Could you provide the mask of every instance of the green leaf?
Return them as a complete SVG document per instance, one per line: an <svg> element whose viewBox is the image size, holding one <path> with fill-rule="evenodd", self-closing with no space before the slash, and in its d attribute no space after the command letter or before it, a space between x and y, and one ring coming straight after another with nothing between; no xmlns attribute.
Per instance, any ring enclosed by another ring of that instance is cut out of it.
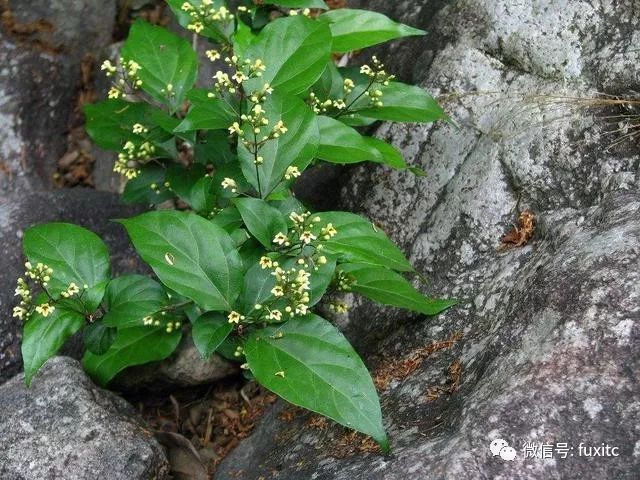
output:
<svg viewBox="0 0 640 480"><path fill-rule="evenodd" d="M281 212L263 200L252 198L236 198L234 203L240 213L244 222L250 233L268 249L273 246L272 241L276 234L280 232L287 234L287 223L285 218Z"/></svg>
<svg viewBox="0 0 640 480"><path fill-rule="evenodd" d="M199 164L195 164L188 168L182 165L176 164L169 167L166 178L170 185L170 189L174 192L197 212L210 212L215 202L215 198L214 181L212 177L206 175L207 173L203 165Z"/></svg>
<svg viewBox="0 0 640 480"><path fill-rule="evenodd" d="M204 358L209 358L213 354L232 331L233 327L223 315L218 313L210 312L204 314L195 321L193 325L192 332L193 340L196 347L200 353Z"/></svg>
<svg viewBox="0 0 640 480"><path fill-rule="evenodd" d="M196 79L198 66L197 57L189 42L172 33L165 28L152 25L141 20L137 20L132 26L127 40L122 49L122 55L125 60L135 60L141 67L138 74L143 83L141 88L155 99L170 107L172 112L177 111L185 99L187 93L193 86ZM168 93L168 85L172 85L172 93Z"/></svg>
<svg viewBox="0 0 640 480"><path fill-rule="evenodd" d="M436 315L458 302L451 300L430 299L424 296L417 290L403 277L397 273L386 268L364 264L342 264L338 268L355 279L355 283L352 287L352 291L363 295L377 302L429 315Z"/></svg>
<svg viewBox="0 0 640 480"><path fill-rule="evenodd" d="M191 213L172 211L158 211L147 213L131 219L121 221L127 230L135 247L145 262L150 265L162 283L208 310L216 310L230 311L232 305L239 294L242 282L242 261L229 234L219 227L201 217Z"/></svg>
<svg viewBox="0 0 640 480"><path fill-rule="evenodd" d="M90 290L97 286L99 291L92 292L92 301L88 302L87 308L92 309L96 308L102 298L107 281L110 277L109 253L105 244L95 233L75 225L64 223L47 223L29 228L24 235L23 243L25 254L32 264L43 263L53 269L47 289L55 296L66 290L71 283L75 283L81 290L86 284Z"/></svg>
<svg viewBox="0 0 640 480"><path fill-rule="evenodd" d="M164 325L158 327L150 326L134 326L119 328L117 333L116 340L104 355L97 355L87 351L83 358L83 365L86 371L99 383L104 386L118 373L127 367L144 364L149 362L163 360L173 353L178 345L182 336L181 329L174 330L170 333L166 332Z"/></svg>
<svg viewBox="0 0 640 480"><path fill-rule="evenodd" d="M103 149L117 151L121 150L126 141L138 138L132 131L133 125L141 122L147 113L148 106L143 103L132 103L121 100L111 99L94 104L88 104L83 107L86 118L86 128L87 132L96 144Z"/></svg>
<svg viewBox="0 0 640 480"><path fill-rule="evenodd" d="M275 125L279 120L283 121L289 131L276 139L267 142L259 151L259 155L263 157L264 161L257 169L260 181L259 183L253 156L242 143L238 147L238 153L243 173L245 177L254 188L261 191L261 197L266 198L282 181L288 167L292 165L297 166L301 172L307 167L316 154L319 136L316 117L310 109L298 98L281 95L274 92L265 102L264 108L271 125ZM250 128L246 131L247 138L251 138Z"/></svg>
<svg viewBox="0 0 640 480"><path fill-rule="evenodd" d="M115 340L117 333L117 329L106 325L102 322L96 322L89 325L83 330L83 343L87 350L98 355L104 354L111 346Z"/></svg>
<svg viewBox="0 0 640 480"><path fill-rule="evenodd" d="M444 112L433 97L422 88L397 82L391 82L387 87L381 87L383 107L370 107L368 98L364 97L353 105L350 109L357 111L358 115L374 118L380 120L403 122L416 122L427 123L447 118Z"/></svg>
<svg viewBox="0 0 640 480"><path fill-rule="evenodd" d="M323 0L264 0L263 4L273 4L287 7L296 8L316 8L325 9L325 10L329 8Z"/></svg>
<svg viewBox="0 0 640 480"><path fill-rule="evenodd" d="M245 56L252 59L262 59L266 65L266 70L262 77L248 81L246 87L248 91L260 90L265 82L269 82L273 88L283 93L298 94L304 92L316 82L321 75L330 59L331 49L331 32L325 23L314 21L302 16L294 16L278 19L267 25L255 39L247 50Z"/></svg>
<svg viewBox="0 0 640 480"><path fill-rule="evenodd" d="M195 155L194 162L206 165L210 164L217 166L233 162L237 162L237 155L232 151L228 131L226 130L208 130L199 140L195 146Z"/></svg>
<svg viewBox="0 0 640 480"><path fill-rule="evenodd" d="M378 149L373 146L361 135L354 129L335 119L324 116L317 116L320 134L320 143L316 156L320 159L334 163L346 164L367 161L371 161L382 162L383 158Z"/></svg>
<svg viewBox="0 0 640 480"><path fill-rule="evenodd" d="M49 316L44 317L36 312L27 322L24 327L22 346L22 355L24 364L25 385L29 386L34 375L48 359L56 354L66 341L70 337L81 329L85 323L84 317L78 313L58 306Z"/></svg>
<svg viewBox="0 0 640 480"><path fill-rule="evenodd" d="M337 9L323 13L318 19L329 24L333 40L333 51L342 53L361 49L388 41L399 38L426 34L426 32L406 25L395 22L384 15L376 12L354 9Z"/></svg>
<svg viewBox="0 0 640 480"><path fill-rule="evenodd" d="M142 326L144 317L155 313L168 304L168 299L164 289L159 283L145 276L139 275L124 275L112 280L107 287L104 298L106 313L102 321L106 325L121 328L127 326Z"/></svg>
<svg viewBox="0 0 640 480"><path fill-rule="evenodd" d="M209 130L226 129L235 121L239 118L239 114L232 105L220 98L209 98L207 90L198 89L189 92L188 97L191 102L191 108L183 121L174 130L175 133L196 131L197 130Z"/></svg>
<svg viewBox="0 0 640 480"><path fill-rule="evenodd" d="M271 270L262 268L257 262L252 262L251 267L246 271L243 290L238 303L239 307L241 313L246 314L254 310L255 304L261 304L273 296L271 290L275 285L275 277L271 274Z"/></svg>
<svg viewBox="0 0 640 480"><path fill-rule="evenodd" d="M331 98L342 98L344 95L344 79L337 66L333 61L329 61L326 66L324 71L316 83L311 87L311 91L314 92L319 99L324 100Z"/></svg>
<svg viewBox="0 0 640 480"><path fill-rule="evenodd" d="M292 404L302 407L326 416L343 425L371 436L379 443L384 450L388 450L388 440L383 426L380 406L376 391L368 371L362 361L346 339L333 325L318 316L310 315L303 320L290 321L284 324L255 331L251 333L244 347L250 369L260 383Z"/></svg>
<svg viewBox="0 0 640 480"><path fill-rule="evenodd" d="M366 219L352 213L335 211L337 212L324 212L316 214L321 218L320 225L332 223L338 233L333 238L323 241L326 252L338 255L340 261L366 263L390 268L399 271L413 271L412 267L401 250L379 229Z"/></svg>
<svg viewBox="0 0 640 480"><path fill-rule="evenodd" d="M216 27L220 24L216 23L206 25L199 35L209 38L221 43L225 43L233 28L233 21L223 27L223 29ZM182 10L182 6L185 2L185 0L166 0L169 6L176 17L179 24L186 29L192 19L188 13ZM211 6L217 9L222 6L226 6L225 0L213 0ZM202 4L202 0L190 0L191 5L198 7Z"/></svg>
<svg viewBox="0 0 640 480"><path fill-rule="evenodd" d="M140 172L137 177L130 180L126 183L122 198L125 203L139 203L158 204L175 197L171 191L164 186L166 176L167 168L156 164L148 164L140 167ZM154 185L155 189L151 187Z"/></svg>
<svg viewBox="0 0 640 480"><path fill-rule="evenodd" d="M230 233L234 231L242 226L243 220L238 210L235 206L231 205L231 206L225 208L214 216L211 221L215 225L223 229L227 232Z"/></svg>
<svg viewBox="0 0 640 480"><path fill-rule="evenodd" d="M400 151L393 146L384 141L374 137L363 137L365 141L371 148L375 148L381 155L380 159L374 161L385 164L396 169L404 169L408 167Z"/></svg>

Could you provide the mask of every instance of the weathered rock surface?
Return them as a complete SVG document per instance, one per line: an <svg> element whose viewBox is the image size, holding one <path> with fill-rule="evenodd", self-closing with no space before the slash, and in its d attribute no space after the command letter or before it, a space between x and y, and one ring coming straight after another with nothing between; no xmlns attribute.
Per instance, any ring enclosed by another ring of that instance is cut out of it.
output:
<svg viewBox="0 0 640 480"><path fill-rule="evenodd" d="M96 0L49 1L9 0L0 5L3 20L0 26L0 192L50 186L57 161L66 151L69 122L77 103L75 99L82 79L80 66L84 56L109 43L115 19L115 3Z"/></svg>
<svg viewBox="0 0 640 480"><path fill-rule="evenodd" d="M99 478L118 480L159 480L168 478L169 466L163 450L149 430L136 419L134 409L124 400L109 392L96 387L84 373L78 362L66 357L55 357L49 360L33 380L31 388L25 388L21 374L0 387L0 439L0 477L4 480L41 480L45 479L92 480Z"/></svg>
<svg viewBox="0 0 640 480"><path fill-rule="evenodd" d="M624 117L603 118L633 113L630 107L608 105L599 93L632 97L640 88L638 73L640 22L637 1L508 2L504 0L418 1L389 2L377 0L350 3L378 10L431 32L427 38L403 41L377 51L390 70L436 94L459 126L382 125L376 133L402 149L408 161L428 171L426 179L369 165L352 169L344 175L340 206L370 217L403 246L429 283L421 288L428 294L459 298L461 304L435 319L421 319L353 297L351 315L338 321L374 370L460 330L465 336L451 349L430 357L406 379L393 381L380 395L394 450L389 457L360 452L358 443L345 441L342 428L310 429L306 415L284 423L274 408L254 434L221 464L216 479L385 479L633 479L640 470L640 426L639 337L640 196L637 173L640 156L637 143L608 132L624 127ZM536 214L536 234L526 247L500 251L500 238L517 222L517 213L528 208ZM516 449L517 457L512 463L490 455L489 442L500 437ZM554 445L553 458L525 458L524 442ZM448 371L460 361L462 380L454 394L428 395L437 387L451 387ZM619 457L580 456L579 445L618 447ZM573 447L564 459L556 448L558 443Z"/></svg>
<svg viewBox="0 0 640 480"><path fill-rule="evenodd" d="M20 353L21 324L10 315L15 304L14 289L16 280L24 271L24 261L22 251L22 236L25 229L36 224L55 221L75 223L96 232L110 247L112 271L117 275L125 272L142 271L143 267L131 245L123 228L110 219L131 217L141 212L140 208L122 205L118 196L113 194L82 189L74 189L27 194L18 193L7 195L0 199L0 279L0 383L6 380L20 371L22 364Z"/></svg>
<svg viewBox="0 0 640 480"><path fill-rule="evenodd" d="M146 390L155 391L174 390L183 387L191 387L209 384L239 372L238 367L215 354L208 359L203 359L194 344L189 331L183 338L175 353L165 360L129 368L124 371L115 378L110 387L117 391L133 391Z"/></svg>

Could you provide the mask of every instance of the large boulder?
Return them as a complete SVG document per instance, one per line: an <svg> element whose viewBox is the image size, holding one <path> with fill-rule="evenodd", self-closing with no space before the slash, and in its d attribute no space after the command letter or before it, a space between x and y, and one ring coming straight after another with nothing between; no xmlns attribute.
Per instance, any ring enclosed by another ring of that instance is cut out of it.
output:
<svg viewBox="0 0 640 480"><path fill-rule="evenodd" d="M110 220L135 216L141 208L122 205L118 196L114 194L83 189L74 189L25 194L17 192L0 198L0 282L0 384L20 371L22 364L20 353L21 323L11 316L11 312L16 303L14 295L15 280L24 273L24 261L21 238L25 229L36 224L55 221L75 223L91 230L101 236L110 248L112 270L116 275L126 272L141 271L145 268L141 263L131 245L123 228Z"/></svg>
<svg viewBox="0 0 640 480"><path fill-rule="evenodd" d="M30 388L25 388L22 374L0 387L0 477L4 480L38 480L60 478L68 480L92 480L99 478L114 480L160 480L168 478L169 467L164 451L153 435L135 416L135 409L124 400L109 392L96 387L84 373L78 362L66 357L53 357L34 378Z"/></svg>
<svg viewBox="0 0 640 480"><path fill-rule="evenodd" d="M380 10L399 20L429 30L430 35L375 49L390 71L435 93L457 124L381 126L376 133L402 149L407 161L428 171L425 179L369 165L352 169L343 177L339 206L369 216L404 248L420 272L428 276L428 285L415 283L429 295L459 298L460 303L439 317L424 319L353 297L350 316L337 321L376 373L393 452L388 458L372 452L370 444L302 415L279 414L280 405L268 415L253 435L222 463L216 479L253 479L275 475L282 480L306 478L324 479L585 478L635 478L640 467L639 421L640 413L638 301L640 297L640 201L636 172L640 156L636 142L623 139L625 115L634 114L630 106L617 105L606 95L631 96L640 86L638 78L640 19L633 1L608 2L597 7L586 1L512 3L505 0L419 1L390 2L374 0L350 4ZM504 249L500 241L527 208L535 215L535 235L523 246ZM491 455L490 442L503 438L517 453L513 462Z"/></svg>
<svg viewBox="0 0 640 480"><path fill-rule="evenodd" d="M115 19L115 3L96 0L54 0L45 2L29 0L5 0L0 6L1 19L0 36L0 192L11 191L50 186L57 162L67 150L67 135L76 115L78 90L82 83L81 62L90 63L89 57L98 49L110 43Z"/></svg>

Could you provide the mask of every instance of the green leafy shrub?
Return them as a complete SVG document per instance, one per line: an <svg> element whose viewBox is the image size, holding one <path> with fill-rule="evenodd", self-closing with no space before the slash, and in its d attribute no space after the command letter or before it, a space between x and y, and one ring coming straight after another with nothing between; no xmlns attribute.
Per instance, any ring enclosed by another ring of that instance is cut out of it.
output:
<svg viewBox="0 0 640 480"><path fill-rule="evenodd" d="M366 126L376 121L429 122L445 117L435 100L422 89L395 81L376 57L362 68L339 68L332 59L333 52L347 52L422 32L371 12L345 9L310 15L307 7L326 9L323 0L264 0L262 7L249 3L232 13L221 0L167 0L183 26L212 43L207 60L223 64L208 89L194 88L199 64L191 43L163 28L139 21L133 25L117 65L106 60L101 69L114 81L107 101L86 107L87 129L99 147L120 152L114 170L127 177L124 201L156 204L174 198L188 209L155 211L120 221L143 260L151 266L158 280L138 275L111 277L107 247L96 235L75 225L56 223L37 226L25 232L26 272L15 291L23 300L13 313L25 321L23 349L26 383L72 334L83 330L86 352L82 363L92 377L104 385L126 367L164 359L175 350L186 327L204 358L216 352L238 361L257 381L292 403L321 414L372 437L385 449L389 448L376 391L365 366L343 335L329 322L312 312L324 296L333 310L343 314L347 306L334 298L341 292L355 292L384 304L435 316L453 302L424 298L404 276L416 273L401 251L372 222L347 212L310 213L292 194L291 186L304 170L319 161L343 164L372 161L398 169L408 168L399 151L379 139L361 135L353 126ZM282 7L306 8L267 22L270 13Z"/></svg>

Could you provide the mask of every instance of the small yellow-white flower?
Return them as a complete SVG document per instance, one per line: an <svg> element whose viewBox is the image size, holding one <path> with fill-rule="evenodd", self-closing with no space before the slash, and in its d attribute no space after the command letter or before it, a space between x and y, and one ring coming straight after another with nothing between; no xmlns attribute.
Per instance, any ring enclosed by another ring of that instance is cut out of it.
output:
<svg viewBox="0 0 640 480"><path fill-rule="evenodd" d="M278 233L277 233L273 240L273 243L275 243L279 245L284 245L287 241L288 243L288 238L284 233L280 232Z"/></svg>
<svg viewBox="0 0 640 480"><path fill-rule="evenodd" d="M39 305L35 308L36 312L40 314L44 317L48 316L55 311L55 307L54 306L47 303L42 303L44 304Z"/></svg>
<svg viewBox="0 0 640 480"><path fill-rule="evenodd" d="M79 293L80 289L74 282L71 282L68 287L66 291L61 292L61 294L64 298L68 298L78 293Z"/></svg>
<svg viewBox="0 0 640 480"><path fill-rule="evenodd" d="M221 57L220 53L216 50L207 50L206 52L206 56L207 56L209 60L213 62L220 59Z"/></svg>
<svg viewBox="0 0 640 480"><path fill-rule="evenodd" d="M273 262L272 261L269 257L265 256L262 256L259 262L259 263L262 268L263 269L270 268L273 266Z"/></svg>
<svg viewBox="0 0 640 480"><path fill-rule="evenodd" d="M236 193L237 191L237 183L233 179L226 177L221 183L222 187L225 189L230 189L232 193Z"/></svg>
<svg viewBox="0 0 640 480"><path fill-rule="evenodd" d="M300 239L303 243L308 244L317 239L317 236L313 235L311 231L305 231L300 235Z"/></svg>
<svg viewBox="0 0 640 480"><path fill-rule="evenodd" d="M277 297L281 297L284 296L284 290L282 286L276 285L271 291L272 294Z"/></svg>
<svg viewBox="0 0 640 480"><path fill-rule="evenodd" d="M299 167L293 166L289 166L291 167L288 167L285 173L285 179L288 180L292 180L290 179L295 178L300 177L301 173L298 168Z"/></svg>
<svg viewBox="0 0 640 480"><path fill-rule="evenodd" d="M327 240L331 238L337 234L338 233L334 226L333 227L332 223L328 223L322 230L321 233L322 234L324 239Z"/></svg>
<svg viewBox="0 0 640 480"><path fill-rule="evenodd" d="M240 321L245 319L245 316L244 316L239 313L235 311L232 311L228 316L228 322L231 323L239 324Z"/></svg>
<svg viewBox="0 0 640 480"><path fill-rule="evenodd" d="M241 137L244 133L240 126L239 122L234 122L228 129L231 135L235 134Z"/></svg>
<svg viewBox="0 0 640 480"><path fill-rule="evenodd" d="M269 319L279 321L282 319L282 312L278 310L271 310L269 314Z"/></svg>
<svg viewBox="0 0 640 480"><path fill-rule="evenodd" d="M137 124L134 124L132 130L134 134L139 134L146 133L148 132L148 128L147 128L143 125L139 123L135 123Z"/></svg>
<svg viewBox="0 0 640 480"><path fill-rule="evenodd" d="M112 86L108 92L108 98L111 99L117 99L121 97L122 96L122 92L117 88Z"/></svg>

